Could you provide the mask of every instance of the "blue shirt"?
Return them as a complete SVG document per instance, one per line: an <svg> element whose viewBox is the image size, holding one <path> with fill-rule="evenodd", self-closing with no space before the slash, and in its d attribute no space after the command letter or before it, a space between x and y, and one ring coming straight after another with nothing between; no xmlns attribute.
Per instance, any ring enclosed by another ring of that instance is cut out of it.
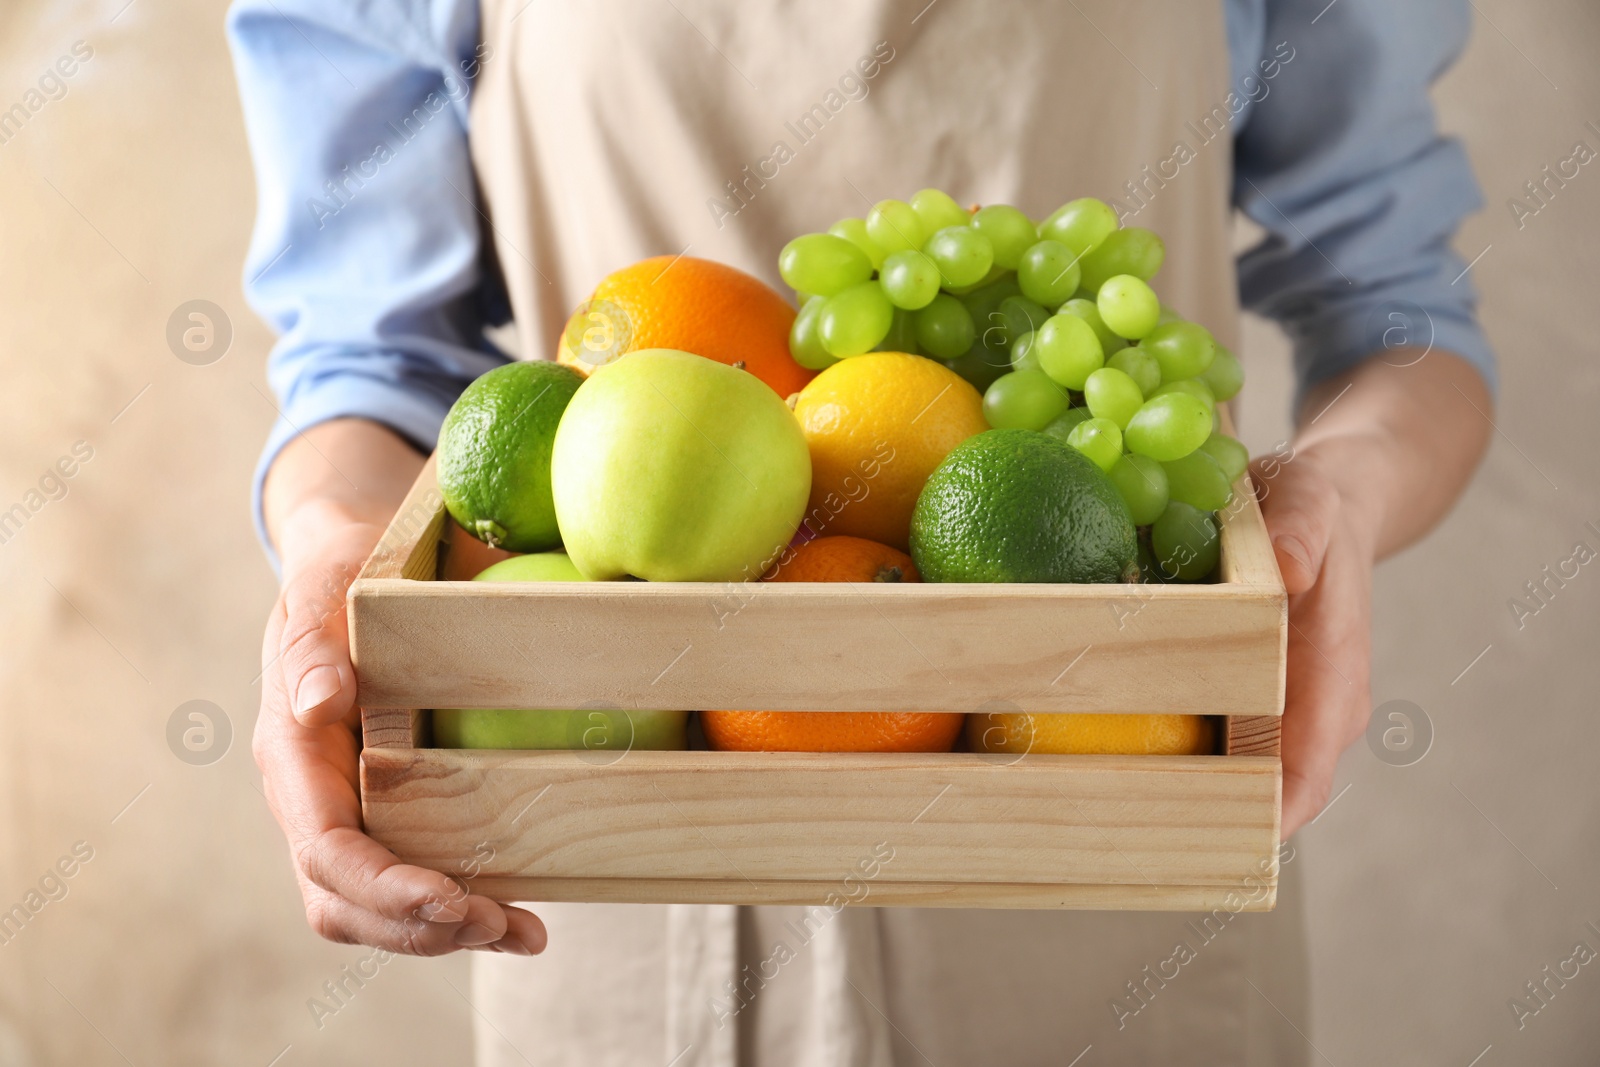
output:
<svg viewBox="0 0 1600 1067"><path fill-rule="evenodd" d="M259 187L259 209L245 272L247 297L280 334L267 371L281 408L256 474L256 522L261 533L260 488L266 469L289 439L318 423L347 415L372 419L430 450L448 407L469 381L508 359L483 333L510 317L505 295L484 265L483 237L468 146L468 100L480 53L476 0L398 0L347 5L320 0L234 0L227 25ZM1278 322L1293 342L1300 388L1352 367L1389 343L1426 344L1461 355L1495 387L1494 357L1474 318L1475 294L1449 243L1461 219L1482 201L1460 143L1439 135L1427 88L1463 49L1471 23L1468 0L1336 0L1338 6L1270 0L1224 0L1233 84L1242 106L1234 120L1234 204L1267 232L1237 263L1243 306ZM1282 57L1292 49L1295 77L1263 79L1264 65ZM375 159L373 146L396 139L424 141L422 147ZM404 132L392 129L393 115L412 113ZM379 168L383 182L349 181Z"/></svg>

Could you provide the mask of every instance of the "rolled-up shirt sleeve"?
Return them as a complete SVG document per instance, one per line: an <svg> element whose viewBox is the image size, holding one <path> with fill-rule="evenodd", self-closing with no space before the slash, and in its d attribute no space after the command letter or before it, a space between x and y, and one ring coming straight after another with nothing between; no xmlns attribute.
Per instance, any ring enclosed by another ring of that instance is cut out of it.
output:
<svg viewBox="0 0 1600 1067"><path fill-rule="evenodd" d="M249 303L280 333L267 367L279 414L257 468L254 491L256 527L267 545L261 509L261 484L274 457L293 437L324 421L353 415L386 425L424 450L432 448L445 413L467 383L508 358L484 337L484 327L506 319L503 292L485 262L466 128L468 94L485 57L478 46L476 4L421 0L371 8L313 0L237 0L229 13L228 28L258 185L258 211L244 276Z"/></svg>
<svg viewBox="0 0 1600 1067"><path fill-rule="evenodd" d="M1469 264L1450 247L1461 219L1481 206L1481 196L1461 143L1440 134L1429 94L1430 85L1459 55L1470 31L1470 5L1454 0L1391 4L1381 0L1339 0L1329 5L1273 2L1258 5L1234 1L1229 7L1236 84L1253 71L1267 94L1254 101L1235 137L1234 203L1268 233L1238 261L1243 306L1280 324L1292 341L1300 390L1401 345L1456 353L1480 371L1492 391L1497 385L1495 358L1477 322ZM1269 81L1261 81L1253 57L1291 54Z"/></svg>

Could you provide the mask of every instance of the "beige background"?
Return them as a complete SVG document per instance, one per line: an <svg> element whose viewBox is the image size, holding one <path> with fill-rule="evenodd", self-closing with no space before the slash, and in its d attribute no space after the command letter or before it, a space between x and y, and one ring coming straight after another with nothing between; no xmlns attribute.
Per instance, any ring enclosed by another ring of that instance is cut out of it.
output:
<svg viewBox="0 0 1600 1067"><path fill-rule="evenodd" d="M242 303L238 277L253 209L253 187L221 24L223 4L209 0L12 1L0 8L0 107L9 107L78 38L96 55L0 154L0 510L19 500L80 439L94 456L0 553L0 911L19 900L80 840L94 852L54 901L0 951L0 1064L463 1063L471 1013L464 961L393 961L319 1030L305 1002L368 950L321 944L305 930L281 841L263 805L247 742L256 707L258 630L274 589L249 527L246 492L253 460L272 415L261 368L270 337ZM1501 352L1505 379L1489 461L1461 508L1435 537L1379 570L1374 700L1411 699L1428 713L1437 736L1417 766L1390 768L1360 745L1344 758L1335 805L1297 840L1314 923L1314 1017L1297 1020L1326 1063L1591 1064L1600 1045L1600 968L1588 966L1518 1031L1506 1001L1581 939L1600 950L1600 827L1600 723L1595 720L1600 567L1588 566L1519 631L1506 602L1581 539L1600 550L1599 428L1593 280L1599 273L1600 170L1590 165L1519 231L1505 201L1580 139L1600 149L1600 75L1593 62L1600 16L1579 0L1533 5L1481 0L1471 50L1438 91L1445 124L1466 138L1489 203L1458 240L1483 296L1483 317ZM1285 437L1286 360L1270 328L1250 324L1244 432L1258 451ZM227 357L202 368L176 360L163 339L170 312L195 297L220 303L236 331ZM168 751L165 728L175 707L194 698L219 704L235 730L233 746L214 766L186 766Z"/></svg>

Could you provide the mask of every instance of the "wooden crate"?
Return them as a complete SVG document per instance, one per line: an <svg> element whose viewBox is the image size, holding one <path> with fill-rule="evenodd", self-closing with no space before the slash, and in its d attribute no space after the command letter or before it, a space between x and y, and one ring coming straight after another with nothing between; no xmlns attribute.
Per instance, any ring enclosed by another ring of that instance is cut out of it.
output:
<svg viewBox="0 0 1600 1067"><path fill-rule="evenodd" d="M1205 585L959 585L635 583L475 583L438 580L450 530L430 461L349 593L351 645L363 704L362 804L367 831L407 861L468 879L472 890L502 900L693 902L1188 910L1268 910L1275 904L1281 792L1279 745L1287 622L1285 593L1247 476L1223 520L1221 582ZM567 707L1194 713L1226 717L1221 755L1187 757L467 751L427 748L429 707Z"/></svg>

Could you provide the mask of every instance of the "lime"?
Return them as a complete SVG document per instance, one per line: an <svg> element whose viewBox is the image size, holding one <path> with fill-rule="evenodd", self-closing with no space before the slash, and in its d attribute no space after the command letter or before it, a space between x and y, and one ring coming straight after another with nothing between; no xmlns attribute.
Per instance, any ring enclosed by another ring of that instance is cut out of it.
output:
<svg viewBox="0 0 1600 1067"><path fill-rule="evenodd" d="M1136 531L1128 511L1111 481L1091 460L1053 436L1021 428L982 432L957 445L928 479L912 514L910 552L923 579L932 582L1004 582L1111 583L1133 580L1137 547Z"/></svg>
<svg viewBox="0 0 1600 1067"><path fill-rule="evenodd" d="M567 404L585 378L575 369L549 361L513 362L482 375L465 389L444 420L438 444L438 483L448 511L463 528L490 545L518 552L533 552L553 547L561 542L551 492L551 452L556 429Z"/></svg>

